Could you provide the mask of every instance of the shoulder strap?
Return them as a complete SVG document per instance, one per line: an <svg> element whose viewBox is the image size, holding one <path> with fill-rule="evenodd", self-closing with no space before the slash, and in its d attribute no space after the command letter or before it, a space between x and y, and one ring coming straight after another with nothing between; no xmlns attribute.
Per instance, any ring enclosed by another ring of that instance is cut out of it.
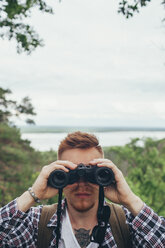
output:
<svg viewBox="0 0 165 248"><path fill-rule="evenodd" d="M131 247L130 244L130 236L129 227L126 223L126 219L124 211L120 205L114 204L108 204L111 210L110 221L109 220L111 227L112 233L116 242L118 248L127 248Z"/></svg>
<svg viewBox="0 0 165 248"><path fill-rule="evenodd" d="M111 208L111 213L109 222L111 226L112 233L116 242L118 248L130 248L130 237L129 228L127 224L126 223L126 218L123 210L122 207L116 204L106 204ZM51 238L53 230L53 228L48 228L47 225L49 221L57 209L57 204L52 204L54 205L48 205L43 207L39 223L38 232L37 248L48 248Z"/></svg>
<svg viewBox="0 0 165 248"><path fill-rule="evenodd" d="M49 205L43 206L39 223L38 230L37 248L47 248L49 245L51 238L53 230L53 228L49 227L48 229L47 225L49 221L55 212L56 212L57 208L57 204L52 204L54 205Z"/></svg>

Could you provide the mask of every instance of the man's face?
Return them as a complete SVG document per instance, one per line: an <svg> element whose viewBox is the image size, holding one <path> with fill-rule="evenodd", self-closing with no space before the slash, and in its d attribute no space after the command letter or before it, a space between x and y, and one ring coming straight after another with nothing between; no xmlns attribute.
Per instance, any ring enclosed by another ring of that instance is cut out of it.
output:
<svg viewBox="0 0 165 248"><path fill-rule="evenodd" d="M77 182L64 188L63 191L65 195L67 201L68 207L73 207L76 211L83 212L87 211L94 207L98 206L98 194L99 186L92 184L82 180L81 180ZM88 165L91 160L101 158L104 156L95 148L83 149L76 148L78 149L73 149L67 150L63 152L60 158L60 160L67 160L72 162L78 165L78 164L82 163L86 165Z"/></svg>

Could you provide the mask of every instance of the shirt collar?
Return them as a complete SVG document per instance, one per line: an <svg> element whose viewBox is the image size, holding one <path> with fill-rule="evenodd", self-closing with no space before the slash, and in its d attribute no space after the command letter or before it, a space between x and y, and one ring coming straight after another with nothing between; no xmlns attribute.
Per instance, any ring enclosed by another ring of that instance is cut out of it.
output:
<svg viewBox="0 0 165 248"><path fill-rule="evenodd" d="M103 242L103 247L107 247L107 246L109 243L113 246L111 247L117 248L116 243L115 245L114 237L113 237L111 228L109 222L106 230L105 237L105 238ZM51 218L47 225L47 227L57 227L57 211L56 211ZM64 199L62 200L61 209L61 223L63 220L65 211L66 211L67 204L66 199ZM104 202L104 205L106 205L106 202Z"/></svg>
<svg viewBox="0 0 165 248"><path fill-rule="evenodd" d="M50 226L54 227L52 226L57 226L57 209L56 211L51 218L47 225L47 227L52 227ZM62 223L64 213L65 213L66 208L67 204L66 199L63 199L61 205L61 221ZM106 205L106 201L104 199L104 205Z"/></svg>

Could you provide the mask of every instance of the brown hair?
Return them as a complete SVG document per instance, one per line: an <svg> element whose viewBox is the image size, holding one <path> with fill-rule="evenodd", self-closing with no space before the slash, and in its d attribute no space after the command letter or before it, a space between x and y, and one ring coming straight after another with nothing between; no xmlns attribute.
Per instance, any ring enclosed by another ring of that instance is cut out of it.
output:
<svg viewBox="0 0 165 248"><path fill-rule="evenodd" d="M92 134L86 133L87 132L75 131L77 132L70 133L62 140L59 146L58 151L58 158L60 158L61 154L65 151L71 149L79 148L83 149L92 148L96 148L102 155L103 153L102 147L99 144L99 142L96 136Z"/></svg>

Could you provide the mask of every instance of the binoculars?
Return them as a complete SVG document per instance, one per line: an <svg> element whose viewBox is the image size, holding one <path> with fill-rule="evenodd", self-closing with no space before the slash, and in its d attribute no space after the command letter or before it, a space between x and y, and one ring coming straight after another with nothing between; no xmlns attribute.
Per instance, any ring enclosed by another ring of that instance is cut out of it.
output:
<svg viewBox="0 0 165 248"><path fill-rule="evenodd" d="M73 184L81 179L85 181L105 187L115 183L115 179L113 171L110 168L106 167L100 167L88 165L85 165L81 163L82 164L78 164L77 168L73 170L69 170L69 172L66 172L60 169L54 171L50 173L48 180L48 185L54 188L61 189L69 185Z"/></svg>

